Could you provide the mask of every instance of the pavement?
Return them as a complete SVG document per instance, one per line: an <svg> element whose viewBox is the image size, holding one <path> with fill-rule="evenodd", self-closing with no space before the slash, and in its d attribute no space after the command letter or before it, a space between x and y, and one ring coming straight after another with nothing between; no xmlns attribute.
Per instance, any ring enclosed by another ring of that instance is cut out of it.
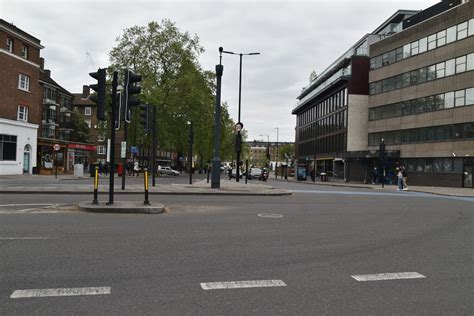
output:
<svg viewBox="0 0 474 316"><path fill-rule="evenodd" d="M380 184L370 184L354 183L339 181L321 182L319 178L314 182L309 179L306 181L298 181L294 178L290 177L286 180L279 177L277 179L271 174L268 182L249 181L246 185L244 179L237 183L235 180L230 181L225 178L221 178L220 189L215 189L211 188L211 184L204 180L195 181L192 185L188 184L165 183L165 184L159 182L153 187L150 180L149 194L184 195L228 195L251 196L275 196L288 195L292 194L291 190L287 190L282 188L277 188L271 185L272 181L297 183L312 186L324 186L358 188L375 190L381 192L397 192L396 185L385 185L383 189ZM59 179L55 179L54 176L26 175L21 175L25 180L24 182L28 181L28 185L23 185L22 181L14 183L4 183L16 176L0 176L0 192L13 194L16 193L22 193L33 194L38 193L45 194L49 193L66 194L91 194L93 190L92 178L78 178L71 175L61 175ZM427 193L447 196L470 197L474 197L474 189L470 188L448 187L409 186L409 191ZM144 194L144 188L143 181L136 181L132 182L127 182L125 190L121 190L121 186L115 183L115 194ZM106 194L109 190L109 184L99 184L99 194ZM69 180L81 180L81 184L75 183ZM108 177L102 177L102 181Z"/></svg>
<svg viewBox="0 0 474 316"><path fill-rule="evenodd" d="M384 192L390 192L397 191L397 186L392 184L385 184L384 188L382 188L381 184L369 184L357 183L345 182L342 180L334 180L327 182L323 182L318 179L314 182L309 179L309 177L307 181L298 181L294 178L289 176L287 180L278 176L277 180L273 174L273 178L270 179L275 180L283 182L294 182L313 186L317 185L322 186L345 187L354 188L371 189ZM446 187L418 186L409 186L409 191L414 192L418 192L449 196L470 197L474 197L474 188Z"/></svg>

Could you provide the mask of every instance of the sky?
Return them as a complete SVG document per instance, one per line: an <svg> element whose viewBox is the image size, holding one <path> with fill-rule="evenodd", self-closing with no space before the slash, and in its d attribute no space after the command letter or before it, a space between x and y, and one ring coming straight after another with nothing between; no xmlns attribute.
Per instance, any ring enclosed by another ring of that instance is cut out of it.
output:
<svg viewBox="0 0 474 316"><path fill-rule="evenodd" d="M248 134L248 140L294 142L296 118L291 112L303 87L309 85L309 75L313 70L320 73L336 59L366 34L371 32L399 9L422 10L440 1L436 0L380 0L376 1L358 0L259 0L250 1L230 0L173 0L0 0L0 17L39 39L44 47L40 55L45 58L45 68L50 69L53 79L72 93L81 93L83 85L92 84L94 80L87 73L109 65L109 53L124 30L133 26L166 19L173 21L182 32L197 34L205 51L199 58L202 69L214 71L219 61L219 47L238 53L260 52L260 56L243 56L241 100L241 119ZM239 55L223 55L222 100L228 103L231 117L237 122L239 81Z"/></svg>

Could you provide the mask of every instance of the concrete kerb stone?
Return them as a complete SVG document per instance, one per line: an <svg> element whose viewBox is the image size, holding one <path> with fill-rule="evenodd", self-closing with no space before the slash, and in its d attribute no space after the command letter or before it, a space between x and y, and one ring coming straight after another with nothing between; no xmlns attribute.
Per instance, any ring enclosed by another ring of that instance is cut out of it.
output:
<svg viewBox="0 0 474 316"><path fill-rule="evenodd" d="M144 205L143 202L135 201L121 201L115 202L111 205L108 205L104 202L96 204L92 204L92 202L88 201L86 202L82 202L79 204L79 208L81 211L101 213L117 213L140 214L159 214L165 212L165 207L162 203L150 202L150 205Z"/></svg>

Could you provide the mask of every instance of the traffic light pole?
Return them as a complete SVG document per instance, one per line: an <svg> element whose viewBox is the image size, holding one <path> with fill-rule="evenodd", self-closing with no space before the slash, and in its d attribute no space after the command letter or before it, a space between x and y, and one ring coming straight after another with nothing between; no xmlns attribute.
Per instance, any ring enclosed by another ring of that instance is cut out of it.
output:
<svg viewBox="0 0 474 316"><path fill-rule="evenodd" d="M222 54L223 48L219 46L220 57L220 61L219 65L216 65L216 76L217 82L216 91L215 114L214 139L214 156L212 160L212 167L211 188L220 188L220 167L221 163L220 154L221 122L221 81L223 73L223 67L221 63L222 58Z"/></svg>
<svg viewBox="0 0 474 316"><path fill-rule="evenodd" d="M156 105L153 105L152 116L152 125L151 123L152 129L152 151L153 149L152 156L153 161L152 164L153 169L152 172L152 186L155 186L155 180L157 168L156 167L156 141L157 143L156 136Z"/></svg>
<svg viewBox="0 0 474 316"><path fill-rule="evenodd" d="M127 152L128 144L125 149L125 157L122 158L122 185L121 189L124 190L125 190L125 180L127 168L126 167ZM128 123L124 121L124 136L123 141L127 142L127 127Z"/></svg>
<svg viewBox="0 0 474 316"><path fill-rule="evenodd" d="M112 87L112 100L111 123L111 135L110 158L110 170L109 193L109 201L106 205L112 205L114 201L114 183L115 161L115 123L114 121L116 117L117 105L117 96L118 74L116 70L113 74Z"/></svg>

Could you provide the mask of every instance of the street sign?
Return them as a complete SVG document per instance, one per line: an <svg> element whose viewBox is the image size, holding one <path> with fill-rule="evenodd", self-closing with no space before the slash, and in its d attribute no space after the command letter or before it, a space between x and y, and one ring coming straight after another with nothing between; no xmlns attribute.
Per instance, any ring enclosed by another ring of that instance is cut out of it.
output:
<svg viewBox="0 0 474 316"><path fill-rule="evenodd" d="M243 128L243 123L239 122L235 124L235 128L237 132L240 132Z"/></svg>
<svg viewBox="0 0 474 316"><path fill-rule="evenodd" d="M111 139L107 139L107 149L106 158L106 162L109 162L110 164L110 156L111 150L110 152L111 146Z"/></svg>
<svg viewBox="0 0 474 316"><path fill-rule="evenodd" d="M126 141L122 141L121 144L121 158L126 158Z"/></svg>
<svg viewBox="0 0 474 316"><path fill-rule="evenodd" d="M54 143L53 148L55 151L59 151L60 149L60 145L59 144L55 144Z"/></svg>

